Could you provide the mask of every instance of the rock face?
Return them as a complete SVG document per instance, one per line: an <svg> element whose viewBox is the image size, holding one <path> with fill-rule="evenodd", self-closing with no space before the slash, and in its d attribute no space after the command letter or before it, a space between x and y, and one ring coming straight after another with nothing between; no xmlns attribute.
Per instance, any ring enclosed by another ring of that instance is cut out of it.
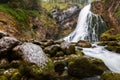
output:
<svg viewBox="0 0 120 80"><path fill-rule="evenodd" d="M55 18L58 25L59 23L60 31L59 29L59 34L57 38L62 38L62 37L67 35L68 34L73 31L73 30L76 26L77 22L77 20L79 13L80 9L79 6L75 5L73 6L72 6L68 8L65 10L61 11L56 8L55 7L52 11L52 15L54 19Z"/></svg>
<svg viewBox="0 0 120 80"><path fill-rule="evenodd" d="M120 1L118 0L101 0L103 1L94 2L92 5L92 10L93 12L101 15L106 22L109 27L111 28L115 28L116 30L115 34L116 32L117 34L120 30L120 21L119 23L120 16L118 15L120 10Z"/></svg>
<svg viewBox="0 0 120 80"><path fill-rule="evenodd" d="M79 57L75 59L71 59L68 63L68 73L72 76L79 77L80 78L91 77L95 76L100 75L105 71L103 70L107 70L107 69L102 61L98 59L87 57Z"/></svg>
<svg viewBox="0 0 120 80"><path fill-rule="evenodd" d="M14 48L14 50L16 53L17 54L21 56L24 60L32 63L36 63L38 66L43 67L47 65L45 64L49 61L47 57L39 46L31 43L25 43L23 44L18 46Z"/></svg>

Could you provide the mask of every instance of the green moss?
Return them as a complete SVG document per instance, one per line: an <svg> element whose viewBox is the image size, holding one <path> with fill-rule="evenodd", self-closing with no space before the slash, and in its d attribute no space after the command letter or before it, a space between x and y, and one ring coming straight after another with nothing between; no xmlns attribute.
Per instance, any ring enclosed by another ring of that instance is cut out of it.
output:
<svg viewBox="0 0 120 80"><path fill-rule="evenodd" d="M120 17L120 5L115 13L115 15L117 18Z"/></svg>
<svg viewBox="0 0 120 80"><path fill-rule="evenodd" d="M56 55L57 57L64 56L64 53L61 51L57 52Z"/></svg>
<svg viewBox="0 0 120 80"><path fill-rule="evenodd" d="M120 80L120 74L118 73L109 72L105 72L104 75L103 73L100 79L101 80Z"/></svg>
<svg viewBox="0 0 120 80"><path fill-rule="evenodd" d="M83 56L85 54L80 50L76 50L75 53L79 56Z"/></svg>
<svg viewBox="0 0 120 80"><path fill-rule="evenodd" d="M94 58L82 57L77 57L79 58L70 59L68 62L68 74L73 76L76 77L84 78L85 77L90 77L102 74L104 70L103 66L104 68L105 66L106 65L102 65L105 63L98 61L100 60L98 60Z"/></svg>
<svg viewBox="0 0 120 80"><path fill-rule="evenodd" d="M116 40L115 35L114 36L115 29L112 28L107 31L101 34L100 39L102 41L112 41Z"/></svg>
<svg viewBox="0 0 120 80"><path fill-rule="evenodd" d="M4 76L0 76L0 80L9 80Z"/></svg>
<svg viewBox="0 0 120 80"><path fill-rule="evenodd" d="M120 33L116 35L116 40L120 41Z"/></svg>
<svg viewBox="0 0 120 80"><path fill-rule="evenodd" d="M13 9L8 6L9 5L4 4L0 5L0 10L1 10L12 15L14 17L16 17L14 18L21 22L22 20L22 22L25 21L28 17L26 12L24 11L26 10L20 9Z"/></svg>
<svg viewBox="0 0 120 80"><path fill-rule="evenodd" d="M66 9L69 5L65 3L60 4L56 3L51 3L43 2L42 5L43 9L44 8L49 12L50 12L52 8L56 7L60 9L61 10L62 10Z"/></svg>

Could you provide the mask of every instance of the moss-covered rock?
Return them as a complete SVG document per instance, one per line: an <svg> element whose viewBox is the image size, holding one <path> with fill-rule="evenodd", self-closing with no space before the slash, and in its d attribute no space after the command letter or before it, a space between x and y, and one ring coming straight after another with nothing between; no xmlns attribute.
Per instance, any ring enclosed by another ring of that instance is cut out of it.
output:
<svg viewBox="0 0 120 80"><path fill-rule="evenodd" d="M47 67L45 70L45 67L43 71L43 68L41 71L41 68L37 65L36 64L24 63L19 66L20 74L21 72L22 76L25 76L23 77L29 79L42 80L46 80L46 76L49 80L49 74L50 76L53 72L53 63L51 62L52 63L48 63L49 71Z"/></svg>
<svg viewBox="0 0 120 80"><path fill-rule="evenodd" d="M4 75L8 78L6 79L15 80L20 80L21 76L21 75L18 69L11 68L7 70L5 70L3 75Z"/></svg>
<svg viewBox="0 0 120 80"><path fill-rule="evenodd" d="M76 77L83 78L87 77L91 77L95 76L100 75L106 70L107 70L106 66L104 64L101 60L89 57L77 57L79 58L70 59L68 63L68 71L69 75Z"/></svg>
<svg viewBox="0 0 120 80"><path fill-rule="evenodd" d="M109 46L109 45L105 47L107 50L112 51L118 53L120 53L120 46Z"/></svg>
<svg viewBox="0 0 120 80"><path fill-rule="evenodd" d="M120 33L118 34L116 34L116 40L119 41L120 41Z"/></svg>
<svg viewBox="0 0 120 80"><path fill-rule="evenodd" d="M112 41L116 40L116 38L114 34L115 30L115 28L114 30L113 28L101 34L100 39L102 41Z"/></svg>
<svg viewBox="0 0 120 80"><path fill-rule="evenodd" d="M68 42L65 41L61 43L61 48L62 50L66 55L75 54L75 46Z"/></svg>
<svg viewBox="0 0 120 80"><path fill-rule="evenodd" d="M98 45L105 46L105 45L112 46L118 46L119 44L119 42L117 41L100 41L98 44Z"/></svg>
<svg viewBox="0 0 120 80"><path fill-rule="evenodd" d="M120 73L108 72L104 72L106 73L103 73L100 79L101 80L120 80Z"/></svg>
<svg viewBox="0 0 120 80"><path fill-rule="evenodd" d="M3 74L1 77L0 75L0 80L8 80L7 77L6 78Z"/></svg>
<svg viewBox="0 0 120 80"><path fill-rule="evenodd" d="M83 56L85 54L80 50L75 50L75 53L79 56Z"/></svg>
<svg viewBox="0 0 120 80"><path fill-rule="evenodd" d="M60 75L64 72L62 71L66 71L65 70L66 63L63 61L58 61L60 62L56 62L55 65L55 72L56 72Z"/></svg>
<svg viewBox="0 0 120 80"><path fill-rule="evenodd" d="M60 51L56 53L56 57L64 56L64 53L61 51Z"/></svg>
<svg viewBox="0 0 120 80"><path fill-rule="evenodd" d="M60 45L56 44L54 45L50 45L52 46L45 47L44 52L48 54L52 57L56 56L57 52L61 51Z"/></svg>

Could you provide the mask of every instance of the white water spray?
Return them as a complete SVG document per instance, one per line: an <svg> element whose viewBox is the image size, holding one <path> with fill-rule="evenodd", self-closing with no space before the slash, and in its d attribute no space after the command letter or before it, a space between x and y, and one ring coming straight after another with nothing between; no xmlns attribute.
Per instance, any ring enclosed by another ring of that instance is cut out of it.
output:
<svg viewBox="0 0 120 80"><path fill-rule="evenodd" d="M84 54L92 57L98 58L102 60L103 60L103 61L108 68L112 71L115 72L120 73L120 62L119 64L120 59L120 55L117 53L111 52L107 50L102 46L97 46L97 44L95 48L83 48L83 50Z"/></svg>
<svg viewBox="0 0 120 80"><path fill-rule="evenodd" d="M95 42L99 40L99 38L100 34L104 32L105 30L106 32L106 25L104 21L102 20L101 16L98 15L93 13L90 11L91 5L90 3L89 5L85 6L81 11L79 15L79 16L76 29L69 35L63 39L66 41L71 42L76 42L80 40L86 40Z"/></svg>

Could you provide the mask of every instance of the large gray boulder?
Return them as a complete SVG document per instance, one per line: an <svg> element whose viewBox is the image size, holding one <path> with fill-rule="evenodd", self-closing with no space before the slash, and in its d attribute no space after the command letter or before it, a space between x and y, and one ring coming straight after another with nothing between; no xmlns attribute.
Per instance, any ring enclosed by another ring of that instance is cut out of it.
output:
<svg viewBox="0 0 120 80"><path fill-rule="evenodd" d="M12 50L12 48L13 48L21 42L16 39L17 38L11 37L4 37L0 39L0 54L4 53L10 50Z"/></svg>
<svg viewBox="0 0 120 80"><path fill-rule="evenodd" d="M24 43L21 45L19 45L16 47L14 49L16 55L21 57L25 62L29 63L33 63L38 65L41 71L41 72L45 70L46 70L46 71L52 67L51 63L52 65L52 63L50 59L46 56L41 47L35 44L31 43ZM48 72L52 70L53 69L49 70Z"/></svg>

